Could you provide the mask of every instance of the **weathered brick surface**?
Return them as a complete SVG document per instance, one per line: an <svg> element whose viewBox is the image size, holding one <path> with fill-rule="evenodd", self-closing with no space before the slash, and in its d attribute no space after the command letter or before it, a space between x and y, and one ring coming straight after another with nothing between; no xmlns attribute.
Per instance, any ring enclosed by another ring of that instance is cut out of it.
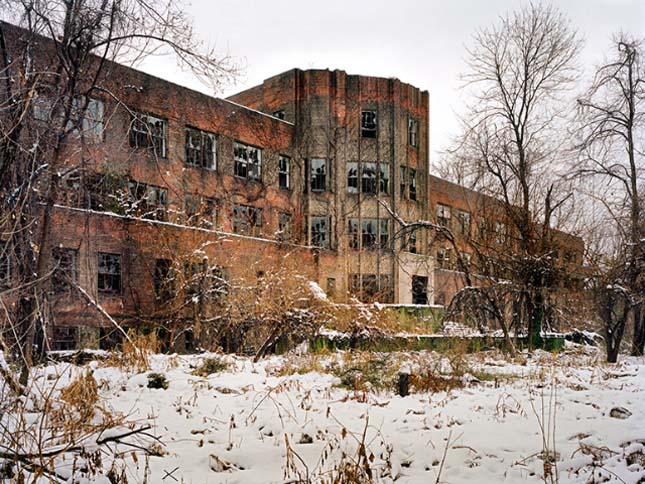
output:
<svg viewBox="0 0 645 484"><path fill-rule="evenodd" d="M429 94L396 79L351 75L339 70L289 70L226 100L211 97L112 62L99 82L103 90L93 94L105 104L105 133L101 140L80 145L72 140L64 150L63 163L72 166L81 163L87 170L111 174L115 179L130 179L168 189L168 222L184 223L184 200L187 194L217 199L219 215L215 229L209 231L60 207L55 214L54 246L79 249L78 282L116 318L135 325L155 310L153 279L155 259L186 256L198 249L211 261L225 268L230 278L252 278L280 262L286 256L299 258L302 270L325 289L333 290L337 300L345 300L352 274L376 274L390 277L395 302L411 302L411 275L429 277L429 303L434 299L432 280L446 303L462 283L458 274L434 269L430 237L425 233L418 235L418 256L400 258L401 240L397 237L391 247L359 251L349 247L348 220L371 218L390 220L390 238L394 238L401 228L385 209L384 203L406 221L434 220L437 202L477 213L481 198L473 192L429 175ZM168 154L165 158L154 157L149 149L132 149L128 140L133 111L151 114L168 121ZM371 162L389 166L389 192L378 196L347 193L347 162ZM217 168L211 171L185 164L185 127L194 127L217 135ZM55 318L58 325L106 325L95 309L71 295L55 295ZM97 293L97 254L101 252L121 254L123 262L123 293L109 296ZM233 144L237 141L262 148L262 182L234 177ZM246 204L263 209L263 223L255 238L230 234L235 204ZM329 216L332 240L328 249L311 249L311 216ZM327 160L327 189L320 193L310 191L307 165L313 157ZM417 170L417 201L401 198L400 166ZM274 241L280 212L291 214L293 238L300 247ZM361 110L376 110L378 127L376 139L361 137ZM292 159L291 190L281 189L278 184L278 156L286 155ZM49 41L42 40L36 53L37 62L46 67L55 61ZM20 53L22 31L2 24L8 35L9 48ZM418 120L418 147L408 143L408 120ZM561 238L581 252L581 240L561 234ZM279 111L284 112L284 121L273 116ZM477 226L477 218L473 216L473 231Z"/></svg>

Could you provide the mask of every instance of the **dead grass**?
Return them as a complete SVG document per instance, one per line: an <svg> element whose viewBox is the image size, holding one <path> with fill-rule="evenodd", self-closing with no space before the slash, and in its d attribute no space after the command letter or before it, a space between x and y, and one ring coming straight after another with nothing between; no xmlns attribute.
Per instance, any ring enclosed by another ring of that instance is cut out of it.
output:
<svg viewBox="0 0 645 484"><path fill-rule="evenodd" d="M151 354L158 353L160 349L160 343L155 332L145 335L132 330L128 330L129 339L123 341L120 352L113 352L111 358L106 362L107 366L112 366L120 369L128 373L134 372L139 373L150 370L150 365L149 358Z"/></svg>

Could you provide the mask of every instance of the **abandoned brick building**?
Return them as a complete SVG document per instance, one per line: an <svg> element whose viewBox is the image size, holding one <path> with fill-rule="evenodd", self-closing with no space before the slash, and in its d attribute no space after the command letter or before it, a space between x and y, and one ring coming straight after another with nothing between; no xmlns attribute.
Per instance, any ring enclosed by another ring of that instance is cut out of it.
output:
<svg viewBox="0 0 645 484"><path fill-rule="evenodd" d="M226 100L211 97L121 65L112 63L103 82L107 88L90 99L83 124L83 149L68 149L69 164L82 165L63 177L61 194L55 209L54 257L61 272L81 286L114 317L128 326L155 312L159 294L159 277L180 254L197 255L219 268L217 277L255 279L289 256L336 301L347 301L351 294L361 299L398 304L446 304L462 284L451 247L431 245L427 231L405 232L396 218L406 221L433 220L452 227L465 238L478 226L478 194L429 174L429 93L395 79L350 75L341 70L288 70ZM53 288L55 328L51 329L52 348L95 345L102 331L96 309L83 303L71 292ZM52 102L45 87L33 103L34 130L47 121ZM563 243L572 262L581 262L582 241L562 233ZM11 285L11 251L5 248L0 266L0 284ZM20 48L20 34L13 36L14 48Z"/></svg>

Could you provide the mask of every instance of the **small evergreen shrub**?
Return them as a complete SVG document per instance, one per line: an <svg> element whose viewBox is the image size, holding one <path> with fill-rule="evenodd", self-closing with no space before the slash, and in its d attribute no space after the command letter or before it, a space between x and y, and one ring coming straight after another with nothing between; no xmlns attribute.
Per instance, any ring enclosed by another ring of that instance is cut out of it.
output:
<svg viewBox="0 0 645 484"><path fill-rule="evenodd" d="M164 374L154 372L149 374L148 375L148 383L147 387L154 389L162 389L166 390L169 386L169 382Z"/></svg>

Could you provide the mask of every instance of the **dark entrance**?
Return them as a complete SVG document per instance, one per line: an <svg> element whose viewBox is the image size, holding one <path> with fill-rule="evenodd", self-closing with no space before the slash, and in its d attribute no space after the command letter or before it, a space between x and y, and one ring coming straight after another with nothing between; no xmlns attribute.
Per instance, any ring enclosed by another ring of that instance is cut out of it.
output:
<svg viewBox="0 0 645 484"><path fill-rule="evenodd" d="M418 276L414 275L416 276L412 276L412 300L413 304L427 305L428 303L427 289L428 281L428 277L424 276Z"/></svg>

